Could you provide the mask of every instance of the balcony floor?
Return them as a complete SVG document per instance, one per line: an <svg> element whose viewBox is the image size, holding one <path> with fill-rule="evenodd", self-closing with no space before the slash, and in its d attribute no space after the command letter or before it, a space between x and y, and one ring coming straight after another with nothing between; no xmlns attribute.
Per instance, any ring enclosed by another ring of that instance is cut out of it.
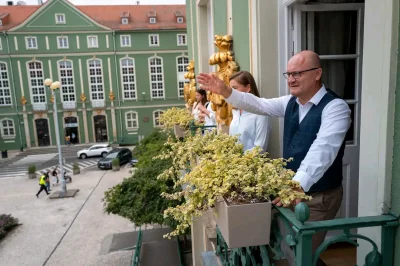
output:
<svg viewBox="0 0 400 266"><path fill-rule="evenodd" d="M356 265L356 247L352 245L345 243L340 243L332 245L321 255L321 258L327 266L352 266Z"/></svg>

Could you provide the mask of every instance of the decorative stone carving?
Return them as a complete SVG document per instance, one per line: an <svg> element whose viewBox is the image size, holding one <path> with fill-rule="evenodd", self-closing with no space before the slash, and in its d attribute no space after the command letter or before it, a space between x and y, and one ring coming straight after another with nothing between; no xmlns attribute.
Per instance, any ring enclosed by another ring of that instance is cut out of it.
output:
<svg viewBox="0 0 400 266"><path fill-rule="evenodd" d="M53 105L54 103L54 95L51 95L51 96L50 100Z"/></svg>
<svg viewBox="0 0 400 266"><path fill-rule="evenodd" d="M225 84L229 85L229 77L238 70L238 66L234 60L234 54L232 50L233 41L231 35L227 35L221 36L216 34L214 43L218 49L218 52L214 53L209 59L209 65L217 65L217 72L213 73L226 83ZM224 98L220 95L214 94L211 93L209 96L213 104L212 106L214 111L216 112L216 119L218 124L228 126L232 120L232 106L226 102Z"/></svg>

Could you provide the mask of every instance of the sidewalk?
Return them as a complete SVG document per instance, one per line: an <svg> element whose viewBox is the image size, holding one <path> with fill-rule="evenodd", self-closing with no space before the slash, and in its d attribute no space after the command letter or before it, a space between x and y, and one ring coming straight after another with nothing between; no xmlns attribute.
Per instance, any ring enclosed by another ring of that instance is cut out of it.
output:
<svg viewBox="0 0 400 266"><path fill-rule="evenodd" d="M21 225L4 239L0 244L0 265L27 265L31 266L42 265L47 261L46 265L75 265L79 266L94 265L129 265L132 251L119 252L107 255L99 255L102 241L105 236L116 233L133 231L133 224L128 220L118 216L104 214L102 200L105 190L121 182L128 174L129 169L122 169L118 172L104 171L99 170L83 172L79 175L73 176L73 183L67 184L69 188L79 188L80 190L74 198L59 199L51 200L42 192L38 200L35 195L39 188L37 179L31 180L26 178L0 179L0 213L9 213L20 220ZM110 262L111 257L116 263ZM54 191L60 189L55 186Z"/></svg>
<svg viewBox="0 0 400 266"><path fill-rule="evenodd" d="M8 158L4 158L0 157L0 163L11 159L15 157L21 153L21 151L17 150L9 150L7 151L8 155L7 153Z"/></svg>

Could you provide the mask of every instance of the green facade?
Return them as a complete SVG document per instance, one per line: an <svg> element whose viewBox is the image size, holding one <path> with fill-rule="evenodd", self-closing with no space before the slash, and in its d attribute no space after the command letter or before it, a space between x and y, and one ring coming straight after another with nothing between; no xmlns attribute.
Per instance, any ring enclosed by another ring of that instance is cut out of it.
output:
<svg viewBox="0 0 400 266"><path fill-rule="evenodd" d="M178 81L182 81L182 74L178 74L178 60L186 64L189 59L186 45L178 45L177 34L186 34L186 29L132 30L115 31L99 24L65 1L53 0L32 15L22 24L0 35L1 44L0 57L0 70L5 73L0 82L6 82L11 94L11 104L0 104L0 150L8 150L45 145L56 145L55 128L51 91L48 87L38 86L45 89L45 99L43 104L33 105L35 85L31 78L32 65L40 68L35 73L37 81L50 78L54 81L62 81L62 73L68 73L64 79L72 82L64 89L56 90L56 96L60 136L61 142L64 142L65 132L71 132L67 127L77 127L78 143L109 142L124 144L133 144L152 131L155 126L155 111L161 111L176 106L184 106L183 95L179 94ZM151 97L152 93L150 66L150 58L157 58L156 62L161 64L157 70L159 75L152 78L163 79L159 84L162 95L157 98ZM136 98L125 98L122 62L134 62L134 66L125 68L127 72L125 86L134 86ZM94 116L105 116L105 129L100 130L102 135L106 132L107 138L95 136L99 126L94 121ZM100 102L95 102L91 80L98 81L104 92L99 94L102 98ZM43 134L36 126L38 119L46 119L48 132L42 142ZM57 37L68 37L68 47L59 47ZM65 14L65 24L56 24L55 17L57 13ZM98 70L93 69L95 76L90 74L90 62L100 62L101 66ZM152 46L149 42L149 35L158 35L158 46ZM88 37L97 36L97 47L89 47ZM130 37L130 46L124 47L121 42L121 35ZM136 116L127 128L126 114L131 112ZM36 38L36 48L28 47L27 38ZM74 122L65 121L65 117L74 117ZM67 65L69 69L62 72L61 67ZM86 98L85 102L81 100L82 93ZM24 105L21 100L23 97L27 100ZM8 124L11 119L12 127Z"/></svg>

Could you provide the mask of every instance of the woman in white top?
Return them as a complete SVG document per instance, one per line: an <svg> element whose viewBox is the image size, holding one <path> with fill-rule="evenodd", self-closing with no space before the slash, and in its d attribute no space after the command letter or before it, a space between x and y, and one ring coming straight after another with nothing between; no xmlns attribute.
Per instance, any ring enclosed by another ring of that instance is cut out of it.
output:
<svg viewBox="0 0 400 266"><path fill-rule="evenodd" d="M270 132L271 128L268 116L258 115L237 109L233 109L233 119L230 125L229 132L230 135L235 135L239 134L239 142L244 145L244 151L249 150L257 146L261 147L263 152L267 151ZM256 96L260 97L254 78L248 71L241 71L234 74L230 77L230 86L234 89L243 92L251 93Z"/></svg>
<svg viewBox="0 0 400 266"><path fill-rule="evenodd" d="M200 89L196 91L196 97L195 95L196 101L193 106L192 110L192 114L195 120L200 122L204 122L204 116L203 118L198 115L201 113L200 108L201 106L205 106L205 105L207 102L207 95L205 90Z"/></svg>
<svg viewBox="0 0 400 266"><path fill-rule="evenodd" d="M216 124L215 112L212 109L212 104L213 104L209 98L209 93L207 94L207 98L208 102L204 105L206 106L199 106L199 109L201 113L199 115L200 118L204 118L204 126L215 126ZM209 128L210 132L212 129L213 128Z"/></svg>

